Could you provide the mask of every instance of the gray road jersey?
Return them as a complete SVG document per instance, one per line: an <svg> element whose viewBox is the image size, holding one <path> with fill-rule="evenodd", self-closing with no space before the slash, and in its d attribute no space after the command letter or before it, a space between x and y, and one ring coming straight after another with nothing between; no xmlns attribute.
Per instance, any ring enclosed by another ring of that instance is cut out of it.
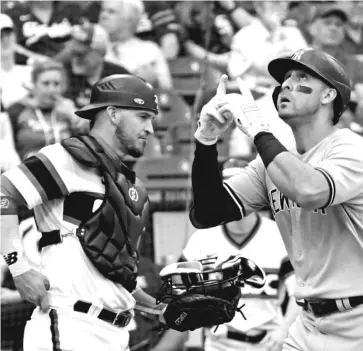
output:
<svg viewBox="0 0 363 351"><path fill-rule="evenodd" d="M312 210L305 210L284 196L271 181L260 158L253 161L237 175L226 181L234 193L243 203L247 214L269 204L273 212L275 219L283 238L297 277L296 298L340 298L363 294L363 152L363 138L346 129L342 129L335 132L316 145L306 153L298 156L305 162L322 171L326 176L331 188L331 194L327 208Z"/></svg>

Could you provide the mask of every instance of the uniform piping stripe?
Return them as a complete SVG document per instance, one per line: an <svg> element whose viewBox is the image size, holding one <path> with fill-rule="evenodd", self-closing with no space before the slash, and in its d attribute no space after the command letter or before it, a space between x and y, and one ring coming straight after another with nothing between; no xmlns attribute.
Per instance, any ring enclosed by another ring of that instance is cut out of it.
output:
<svg viewBox="0 0 363 351"><path fill-rule="evenodd" d="M21 195L25 200L26 205L30 208L32 208L42 202L41 196L38 190L25 173L19 165L8 171L7 171L5 175L16 188Z"/></svg>
<svg viewBox="0 0 363 351"><path fill-rule="evenodd" d="M57 183L56 179L54 179L52 174L41 160L37 156L33 156L24 161L24 164L29 170L37 180L44 191L46 195L48 200L52 200L63 196L61 187ZM41 193L42 197L43 199L43 195Z"/></svg>
<svg viewBox="0 0 363 351"><path fill-rule="evenodd" d="M51 329L52 341L53 351L61 351L60 344L59 332L58 323L58 318L57 311L53 309L51 309L49 313L49 315L51 320L50 331Z"/></svg>
<svg viewBox="0 0 363 351"><path fill-rule="evenodd" d="M243 218L244 216L245 218L246 214L245 209L243 204L240 200L235 194L231 188L230 188L228 184L224 183L223 184L225 188L228 192L232 198L235 202L239 209Z"/></svg>
<svg viewBox="0 0 363 351"><path fill-rule="evenodd" d="M53 165L45 155L41 153L38 153L37 156L43 163L44 165L51 174L53 178L56 182L60 188L63 195L68 195L69 193L68 189L67 189L65 184L61 178L57 171Z"/></svg>
<svg viewBox="0 0 363 351"><path fill-rule="evenodd" d="M34 175L28 168L28 167L23 164L20 164L18 167L25 175L36 189L40 196L43 202L47 201L48 200L47 195L43 188L37 179Z"/></svg>
<svg viewBox="0 0 363 351"><path fill-rule="evenodd" d="M336 193L336 189L334 181L330 174L325 171L325 170L321 168L315 168L323 174L327 181L329 185L330 189L330 195L327 203L323 208L330 206L334 201Z"/></svg>
<svg viewBox="0 0 363 351"><path fill-rule="evenodd" d="M18 205L26 205L26 201L22 195L9 179L4 175L5 176L1 177L1 186L9 192Z"/></svg>

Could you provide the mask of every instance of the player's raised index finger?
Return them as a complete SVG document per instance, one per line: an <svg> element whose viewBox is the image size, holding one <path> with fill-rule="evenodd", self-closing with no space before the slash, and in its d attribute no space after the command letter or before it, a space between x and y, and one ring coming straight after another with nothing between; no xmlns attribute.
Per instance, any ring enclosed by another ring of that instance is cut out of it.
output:
<svg viewBox="0 0 363 351"><path fill-rule="evenodd" d="M243 96L252 100L254 100L253 96L249 88L245 82L239 77L237 79L237 83L240 91Z"/></svg>
<svg viewBox="0 0 363 351"><path fill-rule="evenodd" d="M220 80L219 84L217 88L216 95L219 96L226 95L227 89L228 78L226 74L223 74Z"/></svg>

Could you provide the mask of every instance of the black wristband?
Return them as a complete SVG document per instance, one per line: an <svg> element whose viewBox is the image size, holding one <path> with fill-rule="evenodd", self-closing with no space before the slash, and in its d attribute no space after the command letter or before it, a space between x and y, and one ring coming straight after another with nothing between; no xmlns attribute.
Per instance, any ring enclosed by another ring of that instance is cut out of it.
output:
<svg viewBox="0 0 363 351"><path fill-rule="evenodd" d="M256 135L254 139L254 143L261 158L266 168L267 168L269 164L273 161L276 156L281 153L287 151L287 150L273 134L268 132L261 132Z"/></svg>

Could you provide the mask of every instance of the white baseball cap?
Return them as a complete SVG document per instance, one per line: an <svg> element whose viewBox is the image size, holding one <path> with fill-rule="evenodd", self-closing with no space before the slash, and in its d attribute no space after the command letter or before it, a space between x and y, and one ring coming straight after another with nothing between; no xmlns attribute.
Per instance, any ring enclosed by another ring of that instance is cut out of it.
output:
<svg viewBox="0 0 363 351"><path fill-rule="evenodd" d="M14 24L12 20L8 15L0 13L0 30L7 28L13 29L14 28Z"/></svg>

